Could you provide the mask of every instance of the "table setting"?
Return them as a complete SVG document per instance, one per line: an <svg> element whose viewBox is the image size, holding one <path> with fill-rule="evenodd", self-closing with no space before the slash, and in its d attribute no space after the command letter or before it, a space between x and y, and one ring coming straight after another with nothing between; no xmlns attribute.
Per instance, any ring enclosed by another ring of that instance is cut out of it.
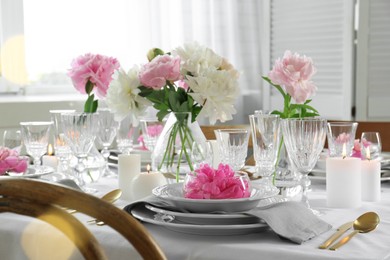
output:
<svg viewBox="0 0 390 260"><path fill-rule="evenodd" d="M148 63L125 71L115 58L100 55L86 54L75 59L68 74L77 90L88 95L83 112L64 110L50 111L51 122L21 122L21 136L27 152L33 159L33 163L18 149L0 147L0 178L35 178L87 192L116 205L141 222L155 238L169 259L258 259L259 255L274 259L390 259L390 249L383 241L390 241L390 189L388 171L390 155L382 151L380 135L376 132L364 132L359 140L355 138L358 122L335 122L326 120L309 102L317 89L312 80L316 70L310 58L286 51L283 58L277 60L269 74L262 78L282 95L284 107L279 111L256 110L248 118L247 128L215 128L215 140L207 140L197 120L198 116L208 118L211 124L231 120L235 112L234 99L238 90L238 71L226 60L207 47L192 42L167 53L156 47L148 53ZM89 219L72 209L64 209L86 223L102 244L111 259L140 258L134 250L121 238L116 237L102 221ZM9 214L0 215L0 233L13 238L0 244L1 253L23 234L28 223L27 219L19 216L11 229L4 224L13 217ZM27 259L19 245L6 252L9 259ZM33 229L27 236L60 236L53 231ZM255 165L246 165L250 143L252 147ZM288 173L281 173L280 161L286 162ZM144 114L151 106L155 109L153 118ZM105 107L99 107L95 95L104 101ZM49 132L53 130L54 142L49 141ZM80 259L79 252L74 252L72 259ZM105 67L104 73L97 68ZM301 77L292 77L289 72Z"/></svg>

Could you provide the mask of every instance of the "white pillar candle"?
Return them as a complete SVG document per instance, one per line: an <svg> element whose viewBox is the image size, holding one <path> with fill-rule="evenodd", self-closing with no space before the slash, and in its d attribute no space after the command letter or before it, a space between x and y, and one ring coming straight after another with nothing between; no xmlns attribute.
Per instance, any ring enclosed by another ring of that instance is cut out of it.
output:
<svg viewBox="0 0 390 260"><path fill-rule="evenodd" d="M380 165L380 161L376 160L366 160L362 161L362 187L362 200L365 201L377 202L380 201L381 195L381 176L380 171L381 167Z"/></svg>
<svg viewBox="0 0 390 260"><path fill-rule="evenodd" d="M49 155L45 155L43 156L42 157L42 165L47 166L54 167L52 168L57 169L58 165L58 158L55 156Z"/></svg>
<svg viewBox="0 0 390 260"><path fill-rule="evenodd" d="M119 187L122 191L122 198L128 200L132 200L131 193L131 183L134 177L138 175L140 173L141 165L141 156L138 154L120 154L118 157L118 185Z"/></svg>
<svg viewBox="0 0 390 260"><path fill-rule="evenodd" d="M329 207L344 208L348 208L359 207L361 204L361 159L357 158L347 157L331 157L326 159L326 184L327 204Z"/></svg>
<svg viewBox="0 0 390 260"><path fill-rule="evenodd" d="M133 200L138 200L148 196L152 194L152 190L157 187L167 184L167 181L163 174L159 172L152 172L148 170L147 172L143 172L139 174L134 178L133 179L131 185L131 195Z"/></svg>

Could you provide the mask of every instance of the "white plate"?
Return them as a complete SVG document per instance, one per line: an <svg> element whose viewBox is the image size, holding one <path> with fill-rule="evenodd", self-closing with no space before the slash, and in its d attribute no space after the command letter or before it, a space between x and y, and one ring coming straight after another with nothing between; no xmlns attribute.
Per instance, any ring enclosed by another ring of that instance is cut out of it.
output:
<svg viewBox="0 0 390 260"><path fill-rule="evenodd" d="M206 213L222 211L223 212L239 212L248 210L253 208L257 206L260 200L269 198L278 195L278 190L270 192L265 189L260 185L253 185L251 195L249 198L232 199L188 199L183 197L183 193L182 188L183 183L173 183L158 187L153 190L153 194L161 199L169 201L177 207L191 212Z"/></svg>
<svg viewBox="0 0 390 260"><path fill-rule="evenodd" d="M212 235L216 236L223 235L239 235L248 234L263 231L269 227L265 223L243 224L213 225L198 225L183 223L176 219L173 215L157 213L149 210L145 208L145 205L140 205L131 210L131 214L136 218L147 223L156 224L177 232L193 234L200 235Z"/></svg>
<svg viewBox="0 0 390 260"><path fill-rule="evenodd" d="M8 175L3 177L22 178L38 178L40 177L54 172L54 170L52 167L48 166L40 166L41 169L37 171L37 170L29 166L25 173L22 174L18 173L11 173Z"/></svg>

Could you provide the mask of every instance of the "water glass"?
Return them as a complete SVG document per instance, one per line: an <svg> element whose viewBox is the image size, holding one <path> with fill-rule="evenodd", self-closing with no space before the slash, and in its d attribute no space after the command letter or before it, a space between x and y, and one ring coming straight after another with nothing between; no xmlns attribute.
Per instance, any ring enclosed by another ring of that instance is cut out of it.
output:
<svg viewBox="0 0 390 260"><path fill-rule="evenodd" d="M328 122L327 125L327 136L329 152L329 156L332 157L350 156L352 154L352 150L354 145L355 136L358 124L357 122ZM344 145L346 150L346 155L343 154L343 149Z"/></svg>
<svg viewBox="0 0 390 260"><path fill-rule="evenodd" d="M160 135L163 130L165 122L164 121L160 121L159 122L157 118L144 118L140 120L140 124L142 132L143 139L145 147L150 151L153 152L155 146Z"/></svg>
<svg viewBox="0 0 390 260"><path fill-rule="evenodd" d="M381 140L379 132L362 132L361 138L361 142L362 154L364 158L367 158L367 154L369 154L369 158L371 159L375 159L379 158L381 154L382 148Z"/></svg>
<svg viewBox="0 0 390 260"><path fill-rule="evenodd" d="M3 146L8 148L11 149L15 150L20 154L22 146L22 140L21 131L17 129L8 129L10 130L5 130L3 134Z"/></svg>
<svg viewBox="0 0 390 260"><path fill-rule="evenodd" d="M256 168L258 173L262 178L266 187L271 190L277 189L272 183L271 176L274 172L278 153L278 148L280 144L280 117L277 115L263 114L259 114L251 115L250 114L249 118L251 129L253 148L254 157L256 164Z"/></svg>
<svg viewBox="0 0 390 260"><path fill-rule="evenodd" d="M52 122L21 122L21 132L24 144L25 144L27 153L33 157L34 161L34 169L38 171L43 171L44 167L41 164L41 158L47 151L49 140L49 133Z"/></svg>
<svg viewBox="0 0 390 260"><path fill-rule="evenodd" d="M248 150L249 130L243 129L216 129L215 133L217 140L220 153L221 161L222 163L230 165L233 169L233 170L237 171L244 167L247 154Z"/></svg>
<svg viewBox="0 0 390 260"><path fill-rule="evenodd" d="M208 164L213 167L213 153L212 144L208 141L202 142L200 143L195 141L192 146L191 155L191 161L194 168L195 169L199 168L201 164Z"/></svg>
<svg viewBox="0 0 390 260"><path fill-rule="evenodd" d="M120 152L124 154L130 154L130 153L133 149L134 140L136 132L137 127L133 126L133 124L130 116L126 116L121 122L120 120L117 131L116 139L117 147Z"/></svg>

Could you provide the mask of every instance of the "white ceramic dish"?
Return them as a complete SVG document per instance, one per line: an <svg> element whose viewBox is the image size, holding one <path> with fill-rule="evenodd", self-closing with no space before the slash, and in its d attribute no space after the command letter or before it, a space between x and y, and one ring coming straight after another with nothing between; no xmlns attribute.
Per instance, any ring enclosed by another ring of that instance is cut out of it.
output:
<svg viewBox="0 0 390 260"><path fill-rule="evenodd" d="M29 166L25 173L22 174L18 173L9 173L9 175L5 176L1 176L3 177L22 178L39 178L42 176L47 175L54 172L54 170L52 167L48 166L40 166L42 167L41 170L37 171L37 170Z"/></svg>
<svg viewBox="0 0 390 260"><path fill-rule="evenodd" d="M131 210L131 214L136 218L147 223L149 223L162 226L166 228L177 232L201 235L225 236L228 235L241 235L259 232L266 230L269 227L263 223L242 224L212 225L199 225L183 223L181 222L173 216L168 214L157 213L146 209L144 205L140 205Z"/></svg>
<svg viewBox="0 0 390 260"><path fill-rule="evenodd" d="M251 195L249 198L232 199L188 199L183 197L182 183L173 183L158 187L153 190L153 194L161 199L169 201L177 207L191 212L206 213L222 211L223 212L239 212L249 210L257 206L260 200L261 200L273 197L277 195L279 191L267 191L260 185L253 185Z"/></svg>

